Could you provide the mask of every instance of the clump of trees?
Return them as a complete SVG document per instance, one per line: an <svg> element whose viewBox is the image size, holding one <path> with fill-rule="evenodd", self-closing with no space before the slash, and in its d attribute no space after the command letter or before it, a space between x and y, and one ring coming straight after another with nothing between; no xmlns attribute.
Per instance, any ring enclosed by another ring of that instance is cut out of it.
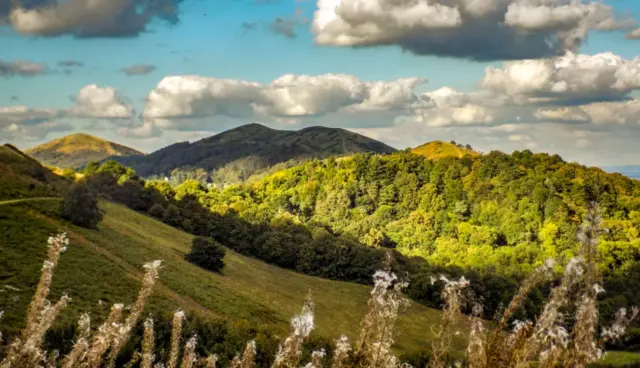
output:
<svg viewBox="0 0 640 368"><path fill-rule="evenodd" d="M61 217L76 225L92 229L96 228L98 223L102 220L103 214L98 205L98 198L86 182L81 181L71 185L61 204L60 213Z"/></svg>
<svg viewBox="0 0 640 368"><path fill-rule="evenodd" d="M184 256L186 260L208 270L216 272L222 271L224 264L223 259L226 253L224 247L211 238L197 236L192 241L192 251Z"/></svg>

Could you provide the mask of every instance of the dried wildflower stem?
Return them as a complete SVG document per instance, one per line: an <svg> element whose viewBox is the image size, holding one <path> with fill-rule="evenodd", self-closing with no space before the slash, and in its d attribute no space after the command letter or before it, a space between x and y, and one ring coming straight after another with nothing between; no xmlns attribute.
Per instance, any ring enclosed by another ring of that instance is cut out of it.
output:
<svg viewBox="0 0 640 368"><path fill-rule="evenodd" d="M95 367L99 366L103 356L111 344L112 338L115 334L115 330L119 327L119 323L122 317L122 313L124 308L124 304L114 304L106 320L98 329L93 339L91 346L87 355L87 363L88 367Z"/></svg>
<svg viewBox="0 0 640 368"><path fill-rule="evenodd" d="M44 262L40 279L34 296L29 306L26 317L27 324L21 335L22 340L26 341L35 328L37 330L38 317L45 306L50 289L53 277L53 271L58 264L61 253L65 251L69 242L65 233L48 238L48 253L47 260Z"/></svg>
<svg viewBox="0 0 640 368"><path fill-rule="evenodd" d="M70 353L64 359L62 367L65 368L73 368L82 358L86 353L89 347L88 341L91 332L90 327L90 318L88 314L84 312L81 316L78 322L78 335Z"/></svg>
<svg viewBox="0 0 640 368"><path fill-rule="evenodd" d="M45 334L61 310L67 305L70 300L67 296L63 296L53 307L47 299L53 277L53 272L58 263L61 253L65 251L69 243L65 232L48 238L48 255L43 264L41 276L34 295L27 311L25 328L21 331L21 337L13 342L6 357L1 363L0 368L23 365L38 365L46 362L46 354L41 349L41 344Z"/></svg>
<svg viewBox="0 0 640 368"><path fill-rule="evenodd" d="M144 309L146 302L152 293L154 286L159 274L159 270L161 265L161 261L157 260L152 262L148 263L143 266L146 270L142 281L142 285L135 303L129 315L126 319L123 326L118 329L113 339L111 350L109 356L110 366L113 367L115 363L115 360L121 349L129 339L131 333Z"/></svg>
<svg viewBox="0 0 640 368"><path fill-rule="evenodd" d="M397 365L397 360L391 351L395 323L400 309L408 306L408 300L402 296L401 290L406 287L406 283L398 281L397 276L388 270L378 271L374 274L374 286L368 304L368 311L361 324L362 327L360 337L355 352L355 361L370 367L388 367Z"/></svg>
<svg viewBox="0 0 640 368"><path fill-rule="evenodd" d="M253 340L248 342L245 348L242 358L240 362L240 368L251 368L253 367L255 363L256 351L256 345L255 340Z"/></svg>
<svg viewBox="0 0 640 368"><path fill-rule="evenodd" d="M279 350L276 355L272 368L290 368L297 367L300 362L302 354L302 343L309 335L314 328L314 317L313 313L314 307L314 303L310 292L306 299L300 314L291 320L292 331L285 341L284 346L280 346Z"/></svg>
<svg viewBox="0 0 640 368"><path fill-rule="evenodd" d="M467 350L467 359L471 368L478 368L483 367L487 364L486 339L486 330L483 322L481 318L482 312L482 307L479 303L473 306L473 316L471 322L471 328Z"/></svg>
<svg viewBox="0 0 640 368"><path fill-rule="evenodd" d="M167 368L176 368L178 361L180 346L180 342L182 330L182 325L184 317L184 312L181 310L174 312L172 324L171 345L170 355L169 360L167 364Z"/></svg>
<svg viewBox="0 0 640 368"><path fill-rule="evenodd" d="M194 335L186 342L182 361L181 368L192 368L196 360L196 355L195 350L197 343L197 336Z"/></svg>
<svg viewBox="0 0 640 368"><path fill-rule="evenodd" d="M144 321L144 332L142 348L143 348L141 366L141 368L152 368L154 357L155 338L154 333L154 324L153 319L149 318Z"/></svg>
<svg viewBox="0 0 640 368"><path fill-rule="evenodd" d="M331 368L347 368L347 361L351 348L348 337L343 335L336 341L336 345L334 351L332 363Z"/></svg>
<svg viewBox="0 0 640 368"><path fill-rule="evenodd" d="M204 363L204 367L207 368L216 368L216 364L218 360L218 356L214 354L213 355L209 355L205 360Z"/></svg>
<svg viewBox="0 0 640 368"><path fill-rule="evenodd" d="M463 277L456 281L447 279L443 275L439 279L445 283L442 292L442 297L445 302L442 321L439 331L435 333L437 340L432 344L433 356L429 364L429 368L444 368L446 364L445 358L447 354L451 349L454 334L461 318L461 309L464 302L462 291L469 286L469 282Z"/></svg>

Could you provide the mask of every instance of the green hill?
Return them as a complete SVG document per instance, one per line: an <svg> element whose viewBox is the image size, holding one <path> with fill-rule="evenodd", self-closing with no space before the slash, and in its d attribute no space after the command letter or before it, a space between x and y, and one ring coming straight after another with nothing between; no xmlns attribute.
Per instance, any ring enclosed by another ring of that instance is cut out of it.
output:
<svg viewBox="0 0 640 368"><path fill-rule="evenodd" d="M26 155L16 148L10 145L0 146L0 200L7 199L11 199L37 197L45 197L54 195L67 185L67 180L56 175L48 169L43 167L39 162Z"/></svg>
<svg viewBox="0 0 640 368"><path fill-rule="evenodd" d="M142 155L142 153L134 149L111 142L86 134L72 134L32 148L26 151L27 154L35 158L44 164L62 168L70 168L75 169L80 168L92 161L100 161L113 156L119 157L121 156Z"/></svg>
<svg viewBox="0 0 640 368"><path fill-rule="evenodd" d="M186 178L209 179L221 183L234 183L246 180L253 175L263 173L272 169L277 165L283 168L315 158L347 155L361 152L390 153L396 150L380 142L343 129L320 127L311 127L296 131L286 131L271 129L259 124L248 124L193 143L185 142L171 145L145 156L115 157L116 160L132 168L142 177L157 176L176 176L179 182Z"/></svg>
<svg viewBox="0 0 640 368"><path fill-rule="evenodd" d="M448 157L459 158L466 156L475 157L479 155L478 153L469 148L462 147L454 144L441 141L432 141L412 149L412 152L422 156L428 159L434 160Z"/></svg>
<svg viewBox="0 0 640 368"><path fill-rule="evenodd" d="M109 202L102 202L105 218L96 231L75 227L59 221L53 214L55 205L48 202L32 202L0 206L0 306L7 312L2 321L2 333L15 333L23 317L37 281L46 249L46 240L49 235L60 230L66 230L71 241L68 249L63 255L54 276L52 294L53 299L67 292L72 299L70 307L64 312L58 325L75 321L79 312L90 312L93 318L104 315L111 304L118 302L132 303L137 292L143 263L156 259L164 260L160 279L149 308L151 312L170 312L181 306L186 312L211 320L222 319L286 327L290 318L298 312L309 290L313 293L316 304L317 336L334 339L344 333L355 339L371 288L365 286L311 277L288 271L227 251L223 274L208 272L185 261L182 256L189 250L192 236L126 208ZM397 349L406 352L430 348L431 325L438 323L441 313L414 303L399 319Z"/></svg>

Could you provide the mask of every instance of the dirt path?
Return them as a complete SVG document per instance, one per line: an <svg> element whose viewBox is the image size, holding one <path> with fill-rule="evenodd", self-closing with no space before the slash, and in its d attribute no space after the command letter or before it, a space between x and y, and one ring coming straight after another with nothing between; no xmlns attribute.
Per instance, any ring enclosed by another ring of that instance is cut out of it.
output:
<svg viewBox="0 0 640 368"><path fill-rule="evenodd" d="M8 205L35 201L58 201L62 200L61 198L53 197L36 197L32 198L28 198L11 200L0 201L0 206L4 205Z"/></svg>

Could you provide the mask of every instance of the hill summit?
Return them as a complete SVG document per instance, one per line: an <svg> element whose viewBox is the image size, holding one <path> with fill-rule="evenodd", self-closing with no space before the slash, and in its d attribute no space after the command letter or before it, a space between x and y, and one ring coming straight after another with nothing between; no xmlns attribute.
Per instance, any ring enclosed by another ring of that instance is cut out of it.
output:
<svg viewBox="0 0 640 368"><path fill-rule="evenodd" d="M413 152L432 160L435 160L448 157L461 158L465 156L475 157L480 154L476 152L469 146L465 146L459 145L454 142L449 143L441 141L432 141L412 149Z"/></svg>
<svg viewBox="0 0 640 368"><path fill-rule="evenodd" d="M220 183L241 182L255 175L301 163L310 159L349 155L362 152L385 153L393 153L395 149L383 143L353 132L342 129L322 127L310 127L295 131L277 130L255 123L241 126L201 140L193 143L185 142L174 144L147 155L116 158L116 160L136 170L138 174L145 177L154 176L172 176L182 178L210 179Z"/></svg>
<svg viewBox="0 0 640 368"><path fill-rule="evenodd" d="M80 168L92 161L100 161L113 156L119 156L142 155L142 153L134 149L98 138L94 136L80 133L69 135L29 149L25 153L45 164L62 168Z"/></svg>

